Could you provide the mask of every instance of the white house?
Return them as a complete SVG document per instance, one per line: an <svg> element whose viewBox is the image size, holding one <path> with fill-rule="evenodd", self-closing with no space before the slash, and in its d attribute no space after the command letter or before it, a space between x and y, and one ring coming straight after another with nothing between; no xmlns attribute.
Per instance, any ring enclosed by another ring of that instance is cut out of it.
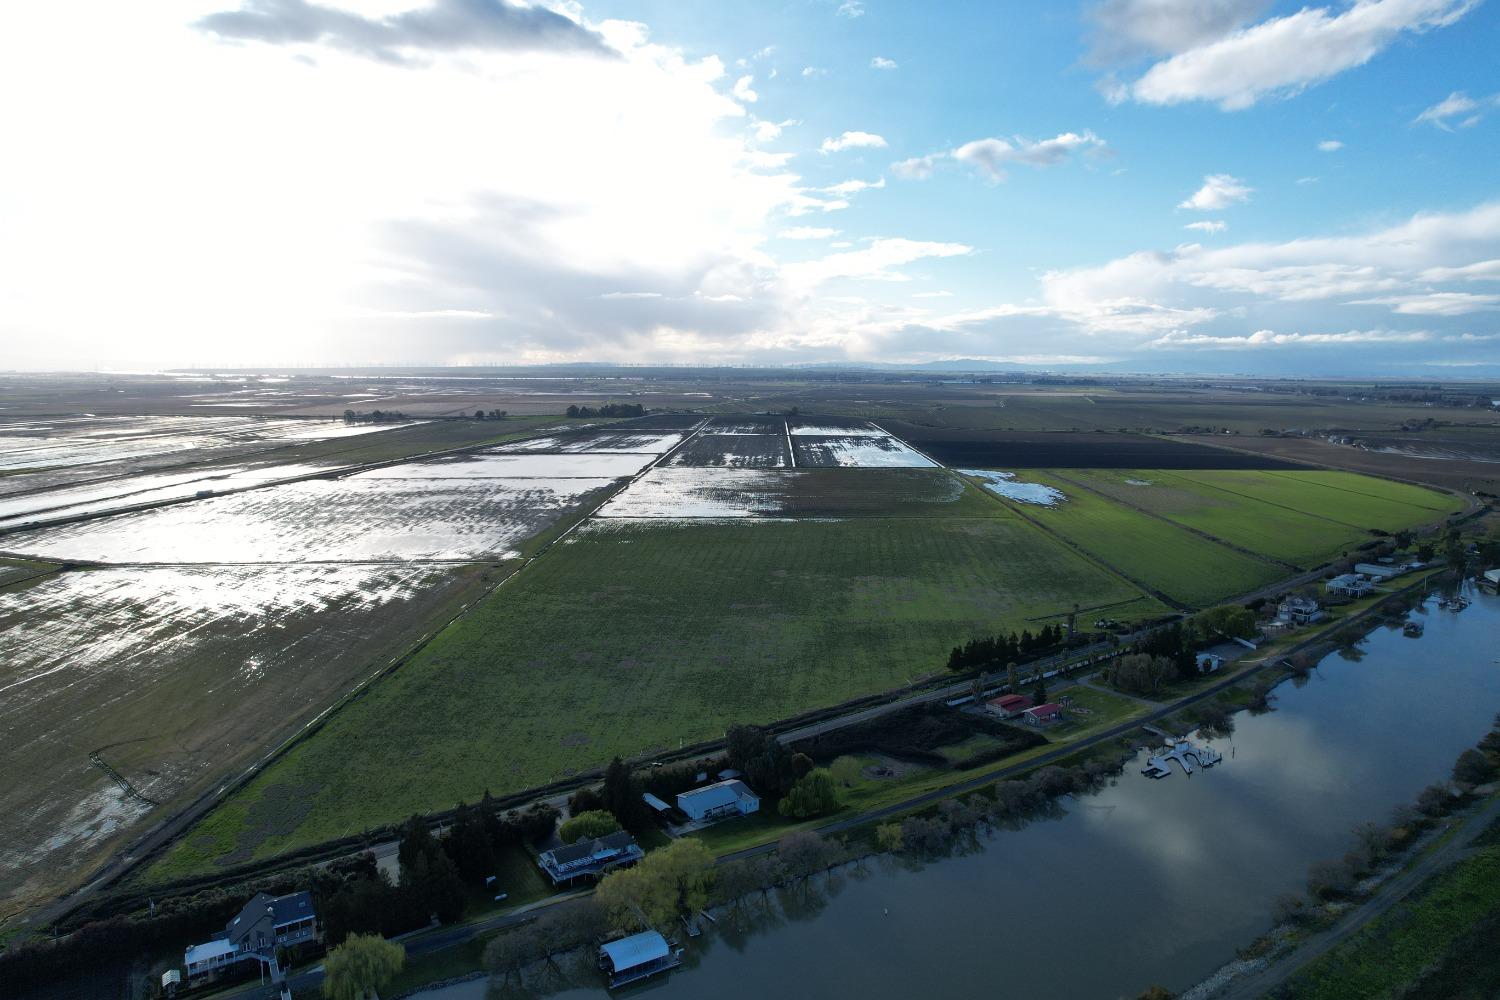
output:
<svg viewBox="0 0 1500 1000"><path fill-rule="evenodd" d="M714 820L736 815L744 815L758 811L760 798L743 782L736 779L729 779L678 794L676 798L678 808L693 821Z"/></svg>
<svg viewBox="0 0 1500 1000"><path fill-rule="evenodd" d="M1337 576L1326 582L1325 589L1332 594L1336 594L1352 598L1357 598L1365 596L1374 590L1374 583L1362 575L1350 573Z"/></svg>
<svg viewBox="0 0 1500 1000"><path fill-rule="evenodd" d="M1277 621L1290 625L1307 625L1324 618L1324 612L1315 600L1293 595L1282 601L1278 607Z"/></svg>

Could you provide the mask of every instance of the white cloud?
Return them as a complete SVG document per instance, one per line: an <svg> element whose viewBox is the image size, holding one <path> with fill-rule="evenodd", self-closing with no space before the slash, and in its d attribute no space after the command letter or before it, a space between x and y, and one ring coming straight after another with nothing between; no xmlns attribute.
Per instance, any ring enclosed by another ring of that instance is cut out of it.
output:
<svg viewBox="0 0 1500 1000"><path fill-rule="evenodd" d="M892 172L903 179L925 179L931 176L938 160L946 157L947 153L936 153L924 156L911 158L893 163L891 167Z"/></svg>
<svg viewBox="0 0 1500 1000"><path fill-rule="evenodd" d="M1018 163L1039 167L1058 165L1074 153L1083 150L1104 148L1105 142L1091 131L1086 130L1082 133L1066 132L1046 140L1034 141L1018 137L1009 140L991 137L968 142L947 154L957 161L974 167L982 172L989 180L997 182L1006 179L1005 169L1009 164Z"/></svg>
<svg viewBox="0 0 1500 1000"><path fill-rule="evenodd" d="M862 131L846 131L837 137L825 138L819 150L824 153L830 153L852 148L885 148L888 144L882 136Z"/></svg>
<svg viewBox="0 0 1500 1000"><path fill-rule="evenodd" d="M1117 99L1128 97L1142 103L1166 105L1199 100L1217 102L1223 110L1242 110L1267 97L1289 96L1350 69L1364 65L1406 33L1420 33L1454 23L1477 5L1478 0L1359 0L1342 10L1309 7L1208 40L1203 40L1151 66L1137 81L1115 89Z"/></svg>
<svg viewBox="0 0 1500 1000"><path fill-rule="evenodd" d="M1092 60L1098 64L1150 55L1177 53L1220 38L1260 16L1269 4L1269 0L1102 0L1089 13L1094 25Z"/></svg>
<svg viewBox="0 0 1500 1000"><path fill-rule="evenodd" d="M870 65L871 69L884 70L894 70L898 69L898 63L893 60L878 55L872 58Z"/></svg>
<svg viewBox="0 0 1500 1000"><path fill-rule="evenodd" d="M1228 228L1226 222L1219 220L1203 220L1189 223L1184 226L1185 229L1200 231L1209 234L1216 234L1224 231Z"/></svg>
<svg viewBox="0 0 1500 1000"><path fill-rule="evenodd" d="M1344 143L1339 140L1328 139L1318 142L1317 149L1322 152L1329 153L1336 152L1344 148Z"/></svg>
<svg viewBox="0 0 1500 1000"><path fill-rule="evenodd" d="M1433 282L1460 281L1500 281L1500 259L1492 259L1455 267L1435 267L1424 270L1418 276L1422 281Z"/></svg>
<svg viewBox="0 0 1500 1000"><path fill-rule="evenodd" d="M773 141L781 136L784 129L800 124L798 120L790 119L774 122L753 118L752 129L756 141L763 143Z"/></svg>
<svg viewBox="0 0 1500 1000"><path fill-rule="evenodd" d="M1412 315L1454 316L1500 310L1500 295L1445 291L1360 300L1356 300L1350 304L1388 305L1396 313Z"/></svg>
<svg viewBox="0 0 1500 1000"><path fill-rule="evenodd" d="M845 196L867 190L876 190L885 188L885 180L883 176L873 181L866 181L858 179L852 179L832 185L822 189L825 192L840 196Z"/></svg>
<svg viewBox="0 0 1500 1000"><path fill-rule="evenodd" d="M740 101L748 103L754 103L758 101L758 94L751 88L755 78L751 75L746 75L739 78L735 83L732 89L733 96Z"/></svg>
<svg viewBox="0 0 1500 1000"><path fill-rule="evenodd" d="M974 248L959 243L919 241L898 238L875 239L866 248L830 255L818 260L784 265L782 274L794 288L809 290L836 278L888 281L905 281L910 279L894 268L926 258L943 258L971 254Z"/></svg>
<svg viewBox="0 0 1500 1000"><path fill-rule="evenodd" d="M1455 91L1442 101L1426 109L1414 119L1413 124L1428 123L1447 131L1453 131L1452 118L1462 118L1457 124L1461 128L1471 127L1483 119L1483 109L1500 106L1500 94L1480 99L1470 98L1464 91Z"/></svg>
<svg viewBox="0 0 1500 1000"><path fill-rule="evenodd" d="M1193 334L1181 331L1172 331L1151 342L1148 346L1174 348L1205 348L1236 350L1292 346L1318 346L1364 344L1400 344L1423 343L1434 339L1431 333L1424 331L1351 330L1343 332L1323 333L1278 333L1266 328L1247 335L1229 335Z"/></svg>
<svg viewBox="0 0 1500 1000"><path fill-rule="evenodd" d="M953 296L952 291L942 290L930 291L914 293L913 298L944 298Z"/></svg>
<svg viewBox="0 0 1500 1000"><path fill-rule="evenodd" d="M662 293L650 291L615 291L600 295L599 298L607 300L655 299L663 298Z"/></svg>
<svg viewBox="0 0 1500 1000"><path fill-rule="evenodd" d="M839 234L841 230L824 227L799 226L781 230L778 234L779 238L793 240L813 240L826 239Z"/></svg>
<svg viewBox="0 0 1500 1000"><path fill-rule="evenodd" d="M1193 194L1178 205L1179 208L1201 211L1216 211L1224 209L1234 204L1247 201L1254 189L1247 186L1240 180L1228 174L1215 174L1205 176L1203 185Z"/></svg>
<svg viewBox="0 0 1500 1000"><path fill-rule="evenodd" d="M863 0L841 0L837 9L836 13L840 16L852 19L859 18L865 14Z"/></svg>
<svg viewBox="0 0 1500 1000"><path fill-rule="evenodd" d="M826 68L808 65L801 70L802 77L809 79L815 79L825 77L830 73Z"/></svg>

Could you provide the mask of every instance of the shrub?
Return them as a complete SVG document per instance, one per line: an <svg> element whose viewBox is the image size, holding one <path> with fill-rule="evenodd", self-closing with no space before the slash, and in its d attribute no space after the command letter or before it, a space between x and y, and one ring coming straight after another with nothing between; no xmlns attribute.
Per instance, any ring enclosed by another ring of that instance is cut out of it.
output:
<svg viewBox="0 0 1500 1000"><path fill-rule="evenodd" d="M612 813L604 810L592 810L577 814L563 823L559 829L559 835L565 844L572 844L584 839L592 840L615 832L621 829L621 825Z"/></svg>

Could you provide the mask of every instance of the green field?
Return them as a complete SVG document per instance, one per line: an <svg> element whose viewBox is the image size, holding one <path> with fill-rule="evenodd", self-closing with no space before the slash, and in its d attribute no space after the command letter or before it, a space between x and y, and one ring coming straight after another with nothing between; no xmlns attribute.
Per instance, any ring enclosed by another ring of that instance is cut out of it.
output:
<svg viewBox="0 0 1500 1000"><path fill-rule="evenodd" d="M1427 489L1350 473L1311 471L1304 472L1176 471L1174 476L1211 487L1226 495L1247 498L1362 529L1379 528L1389 532L1428 522L1463 509L1460 499Z"/></svg>
<svg viewBox="0 0 1500 1000"><path fill-rule="evenodd" d="M1245 490L1230 492L1197 477L1218 477L1225 473L1186 472L1155 470L1069 470L1058 475L1106 495L1247 550L1297 567L1311 568L1371 538L1367 530L1337 520L1255 499ZM1289 499L1298 499L1305 508L1318 508L1322 493L1334 493L1316 485L1306 485L1309 495L1295 496L1300 484L1289 489L1276 484ZM1397 526L1406 526L1414 515L1418 521L1433 519L1434 513L1407 507ZM1278 473L1256 472L1247 474L1263 480ZM1336 505L1324 503L1320 506L1327 511ZM1236 489L1242 484L1230 481L1229 488ZM1258 488L1252 481L1249 491Z"/></svg>
<svg viewBox="0 0 1500 1000"><path fill-rule="evenodd" d="M1105 563L1184 604L1201 607L1235 594L1245 593L1287 574L1283 569L1200 537L1186 530L1079 489L1060 478L1027 471L1019 477L1028 482L1039 482L1061 489L1069 498L1056 508L1016 504L1041 525L1077 545Z"/></svg>
<svg viewBox="0 0 1500 1000"><path fill-rule="evenodd" d="M977 518L862 518L843 521L597 522L560 544L271 768L209 817L159 864L154 874L166 878L212 867L219 858L262 857L458 802L531 787L600 765L615 754L638 755L718 736L734 722L766 722L889 688L941 670L949 647L974 635L1032 626L1029 619L1083 606L1111 605L1114 618L1160 614L1162 606L1014 516Z"/></svg>

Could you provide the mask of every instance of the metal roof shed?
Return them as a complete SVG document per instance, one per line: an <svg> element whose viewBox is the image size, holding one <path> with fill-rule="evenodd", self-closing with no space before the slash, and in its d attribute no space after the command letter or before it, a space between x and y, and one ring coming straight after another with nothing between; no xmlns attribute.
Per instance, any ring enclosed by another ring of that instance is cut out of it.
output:
<svg viewBox="0 0 1500 1000"><path fill-rule="evenodd" d="M599 950L599 963L601 968L610 975L610 987L620 986L675 967L681 964L662 935L655 931L645 931L619 940L602 944Z"/></svg>

